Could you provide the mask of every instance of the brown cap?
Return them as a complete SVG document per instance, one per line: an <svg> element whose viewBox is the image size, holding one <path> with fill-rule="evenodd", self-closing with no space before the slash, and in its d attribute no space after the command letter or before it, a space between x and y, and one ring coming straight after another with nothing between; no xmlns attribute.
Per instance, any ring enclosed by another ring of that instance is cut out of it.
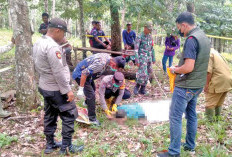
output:
<svg viewBox="0 0 232 157"><path fill-rule="evenodd" d="M144 26L145 27L149 29L149 30L153 30L153 26L152 22L146 22Z"/></svg>
<svg viewBox="0 0 232 157"><path fill-rule="evenodd" d="M71 32L67 30L67 25L65 21L59 18L54 18L50 20L49 25L50 28L57 28L65 31L66 32L71 33Z"/></svg>
<svg viewBox="0 0 232 157"><path fill-rule="evenodd" d="M123 73L116 71L114 74L114 80L117 85L121 86L122 85L124 80L124 76Z"/></svg>

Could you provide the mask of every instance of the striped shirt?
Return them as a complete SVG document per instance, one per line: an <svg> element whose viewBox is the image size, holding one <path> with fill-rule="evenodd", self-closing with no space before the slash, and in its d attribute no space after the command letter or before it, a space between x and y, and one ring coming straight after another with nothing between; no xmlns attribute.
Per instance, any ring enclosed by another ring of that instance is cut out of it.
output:
<svg viewBox="0 0 232 157"><path fill-rule="evenodd" d="M97 53L99 54L95 54L83 60L79 63L77 65L73 72L73 76L72 74L73 79L80 78L81 78L82 73L83 74L87 76L92 76L93 74L97 74L101 75L105 70L109 64L111 58L110 54L102 53Z"/></svg>

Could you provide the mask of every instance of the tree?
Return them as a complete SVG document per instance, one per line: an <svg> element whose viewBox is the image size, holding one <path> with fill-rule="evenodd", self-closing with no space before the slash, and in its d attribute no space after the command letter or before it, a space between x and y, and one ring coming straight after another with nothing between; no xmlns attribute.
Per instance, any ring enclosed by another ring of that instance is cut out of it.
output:
<svg viewBox="0 0 232 157"><path fill-rule="evenodd" d="M112 51L121 51L122 47L121 46L121 31L120 27L119 12L119 7L115 0L109 0L110 2L110 10L112 23L111 24L111 36L112 42L110 43L112 43L111 47Z"/></svg>
<svg viewBox="0 0 232 157"><path fill-rule="evenodd" d="M86 47L86 39L85 35L84 22L84 15L83 11L84 13L83 8L83 0L77 0L79 4L80 16L80 21L81 35L82 43L82 47ZM87 56L86 57L86 53L87 52L83 51L83 58L84 60Z"/></svg>
<svg viewBox="0 0 232 157"><path fill-rule="evenodd" d="M50 13L48 11L48 0L44 0L44 10L46 13Z"/></svg>
<svg viewBox="0 0 232 157"><path fill-rule="evenodd" d="M52 18L56 17L55 16L55 12L56 4L56 0L53 0L52 3Z"/></svg>
<svg viewBox="0 0 232 157"><path fill-rule="evenodd" d="M9 7L11 15L15 41L16 47L15 53L16 65L16 102L21 108L24 111L33 107L37 102L37 96L35 80L34 65L32 55L32 40L31 35L32 37L29 18L28 11L29 13L28 8L26 0L9 0Z"/></svg>

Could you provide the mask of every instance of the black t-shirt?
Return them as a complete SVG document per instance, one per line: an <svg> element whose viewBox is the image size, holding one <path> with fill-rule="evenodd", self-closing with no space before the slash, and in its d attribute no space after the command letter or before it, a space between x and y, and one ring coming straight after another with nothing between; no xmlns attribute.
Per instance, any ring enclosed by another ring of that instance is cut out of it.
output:
<svg viewBox="0 0 232 157"><path fill-rule="evenodd" d="M190 36L186 41L186 42L184 46L184 59L185 59L187 58L196 60L197 55L199 50L199 45L197 41L194 37Z"/></svg>
<svg viewBox="0 0 232 157"><path fill-rule="evenodd" d="M98 37L99 36L105 36L105 35L104 31L95 29L95 30L92 31L91 35L93 35L93 43L93 47L99 47L97 46L102 45L98 43L94 38L97 37L99 38L98 39L102 41L102 37Z"/></svg>

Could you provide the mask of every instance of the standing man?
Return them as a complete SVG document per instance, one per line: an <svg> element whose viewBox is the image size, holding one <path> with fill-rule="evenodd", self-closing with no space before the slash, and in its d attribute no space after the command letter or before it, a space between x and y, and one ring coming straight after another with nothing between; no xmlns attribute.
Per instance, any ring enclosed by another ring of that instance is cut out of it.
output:
<svg viewBox="0 0 232 157"><path fill-rule="evenodd" d="M110 109L112 109L113 112L117 112L117 105L121 103L122 99L129 99L131 95L130 91L125 88L125 81L123 73L119 72L115 72L114 75L108 75L103 78L100 84L99 89L99 93L101 106L102 108L105 112L107 116L111 117L111 113Z"/></svg>
<svg viewBox="0 0 232 157"><path fill-rule="evenodd" d="M124 29L122 34L123 38L124 48L126 50L133 50L134 48L134 42L136 37L136 33L130 28L132 27L131 22L128 22L127 24L127 28L125 31Z"/></svg>
<svg viewBox="0 0 232 157"><path fill-rule="evenodd" d="M111 43L110 40L108 38L104 37L105 40L105 41L104 43L102 39L103 37L98 37L101 36L105 36L105 34L103 30L101 30L101 24L98 20L96 23L96 29L93 30L91 35L93 35L93 47L96 48L102 49L106 49L110 50L111 49L111 45L110 47Z"/></svg>
<svg viewBox="0 0 232 157"><path fill-rule="evenodd" d="M15 41L13 37L12 36L11 43L9 44L4 46L0 46L0 54L2 54L9 51L14 47ZM8 117L13 113L6 111L4 111L3 108L1 101L1 97L0 98L0 118L4 118ZM1 95L1 92L0 94Z"/></svg>
<svg viewBox="0 0 232 157"><path fill-rule="evenodd" d="M228 92L228 91L232 90L232 76L231 71L226 60L214 49L211 49L209 63L208 65L207 82L204 89L205 95L205 101L206 105L205 108L205 112L206 116L209 121L213 121L215 115L217 119L220 115L225 98Z"/></svg>
<svg viewBox="0 0 232 157"><path fill-rule="evenodd" d="M74 100L74 95L71 88L69 84L70 78L70 72L66 60L65 56L60 47L58 43L61 43L64 37L65 32L67 32L67 27L66 22L58 18L54 18L50 21L47 34L38 40L35 44L33 48L33 55L36 69L39 74L39 90L41 94L44 98L45 109L44 122L44 133L46 137L47 144L46 145L45 153L51 153L56 149L61 146L60 154L67 154L67 147L70 153L76 153L83 149L83 146L79 147L72 144L72 135L74 132L74 121L78 115L76 106ZM59 115L62 121L62 146L54 141L54 134L56 130L57 126L57 119Z"/></svg>
<svg viewBox="0 0 232 157"><path fill-rule="evenodd" d="M41 24L39 29L39 33L43 34L44 36L47 32L47 30L49 22L48 23L49 15L47 13L43 13L42 15L42 19L44 23Z"/></svg>
<svg viewBox="0 0 232 157"><path fill-rule="evenodd" d="M197 97L201 93L206 82L207 70L209 58L210 46L210 42L203 31L199 28L195 26L194 19L193 15L189 12L183 12L177 17L176 22L177 27L179 31L180 36L187 37L184 45L183 52L181 58L177 67L171 67L170 71L177 74L175 82L175 86L171 103L169 116L170 124L170 144L167 152L158 154L159 157L169 157L167 156L179 157L180 153L182 130L182 117L184 112L187 120L187 130L185 142L183 146L185 151L195 152L195 139L197 131L197 115L196 111Z"/></svg>
<svg viewBox="0 0 232 157"><path fill-rule="evenodd" d="M151 22L147 22L144 26L144 31L136 38L135 43L135 62L139 68L137 73L136 76L136 85L134 88L134 94L136 95L139 93L145 95L146 93L146 86L149 79L149 75L152 74L152 63L155 63L155 52L153 46L153 42L151 34L153 27L153 26Z"/></svg>
<svg viewBox="0 0 232 157"><path fill-rule="evenodd" d="M121 68L124 68L125 64L125 59L121 56L116 57L114 58L110 56L110 54L103 53L100 53L93 55L83 60L79 63L77 65L73 72L73 76L72 74L73 79L77 82L79 86L79 91L78 89L77 95L79 99L84 99L85 96L85 103L87 106L88 112L88 116L91 123L100 126L100 122L96 119L95 104L95 98L96 100L95 93L95 85L94 80L100 77L107 67L111 67L109 68L113 71L116 71Z"/></svg>

